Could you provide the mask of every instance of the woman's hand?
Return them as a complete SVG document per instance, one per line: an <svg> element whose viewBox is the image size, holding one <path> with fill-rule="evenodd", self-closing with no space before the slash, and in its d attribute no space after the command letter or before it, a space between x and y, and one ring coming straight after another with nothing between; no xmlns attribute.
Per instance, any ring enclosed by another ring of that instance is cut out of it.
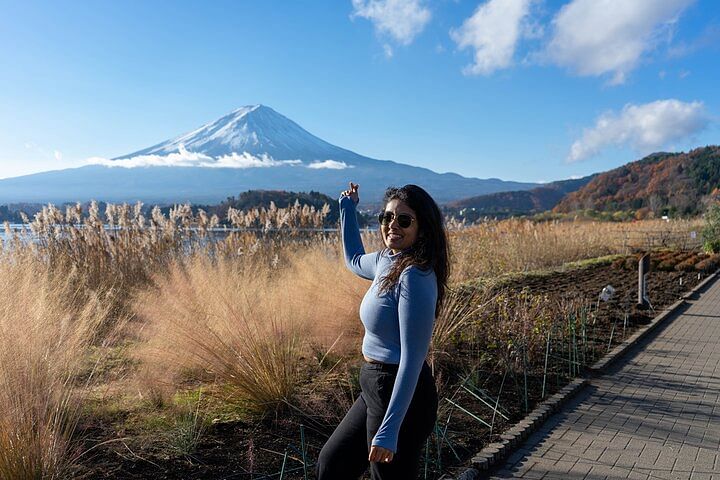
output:
<svg viewBox="0 0 720 480"><path fill-rule="evenodd" d="M358 184L355 184L351 182L349 184L350 188L349 189L342 192L342 196L348 196L352 199L355 204L358 204L359 200L358 190L359 186Z"/></svg>
<svg viewBox="0 0 720 480"><path fill-rule="evenodd" d="M391 462L395 454L391 451L379 446L372 445L370 450L369 457L369 462L387 463Z"/></svg>

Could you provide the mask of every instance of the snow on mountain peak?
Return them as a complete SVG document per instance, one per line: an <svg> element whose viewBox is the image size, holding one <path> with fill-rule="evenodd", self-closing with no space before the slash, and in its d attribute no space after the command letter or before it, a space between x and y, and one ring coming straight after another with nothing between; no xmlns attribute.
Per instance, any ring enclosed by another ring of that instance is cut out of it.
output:
<svg viewBox="0 0 720 480"><path fill-rule="evenodd" d="M126 159L140 156L157 155L168 155L180 152L181 146L189 152L216 158L227 156L247 154L257 157L265 156L277 160L301 160L311 162L324 162L330 159L335 161L330 168L337 168L339 164L359 155L328 143L306 131L296 123L267 106L258 104L243 106L216 120L187 133L148 148L117 158Z"/></svg>

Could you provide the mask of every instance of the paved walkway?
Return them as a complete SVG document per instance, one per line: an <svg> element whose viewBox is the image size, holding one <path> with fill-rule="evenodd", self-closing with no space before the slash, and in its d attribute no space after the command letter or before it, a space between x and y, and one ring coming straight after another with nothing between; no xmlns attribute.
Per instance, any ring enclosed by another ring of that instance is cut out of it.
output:
<svg viewBox="0 0 720 480"><path fill-rule="evenodd" d="M506 464L493 478L564 479L720 479L720 281L716 281L678 316L669 319L624 358L607 374L596 379L560 412L550 418L542 428L528 439L522 448L511 456Z"/></svg>

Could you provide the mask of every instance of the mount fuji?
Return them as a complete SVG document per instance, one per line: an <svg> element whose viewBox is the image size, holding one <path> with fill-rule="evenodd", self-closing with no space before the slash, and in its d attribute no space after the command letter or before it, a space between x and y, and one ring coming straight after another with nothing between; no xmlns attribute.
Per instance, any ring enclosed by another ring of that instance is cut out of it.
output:
<svg viewBox="0 0 720 480"><path fill-rule="evenodd" d="M0 203L84 201L94 199L114 202L139 200L150 203L215 203L245 190L258 189L301 191L315 190L335 197L351 180L360 184L364 204L379 204L386 186L414 183L423 187L440 203L483 194L534 188L537 184L465 177L452 173L440 174L427 169L389 161L369 158L331 144L309 133L296 123L263 104L242 107L216 120L177 137L138 151L111 159L92 159L90 165L0 180Z"/></svg>

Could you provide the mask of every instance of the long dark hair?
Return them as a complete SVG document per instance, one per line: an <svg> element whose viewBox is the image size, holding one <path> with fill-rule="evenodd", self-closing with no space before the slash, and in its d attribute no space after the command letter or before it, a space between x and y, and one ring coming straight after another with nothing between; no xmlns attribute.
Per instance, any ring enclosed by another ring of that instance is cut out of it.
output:
<svg viewBox="0 0 720 480"><path fill-rule="evenodd" d="M387 292L397 284L401 275L405 268L414 265L423 270L433 269L436 275L438 295L436 304L435 315L438 316L444 300L449 272L449 245L444 224L443 217L437 204L427 192L419 186L409 184L399 188L390 187L386 190L383 201L385 206L390 201L394 199L400 200L415 212L418 225L418 236L412 247L402 253L381 282L380 287L380 292Z"/></svg>

